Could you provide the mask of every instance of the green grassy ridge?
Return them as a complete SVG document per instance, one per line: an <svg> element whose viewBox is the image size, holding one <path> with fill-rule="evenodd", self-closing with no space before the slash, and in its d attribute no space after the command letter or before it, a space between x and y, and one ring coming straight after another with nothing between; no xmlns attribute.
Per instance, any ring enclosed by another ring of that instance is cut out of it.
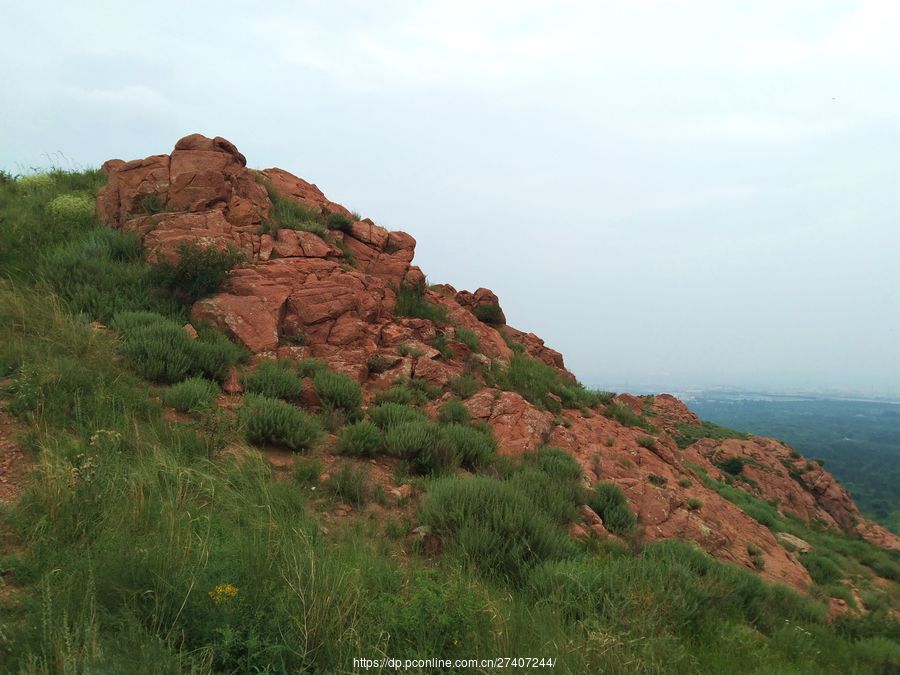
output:
<svg viewBox="0 0 900 675"><path fill-rule="evenodd" d="M871 673L900 668L896 624L851 619L829 625L822 604L780 586L768 586L751 573L713 560L687 544L663 541L636 551L609 544L577 545L559 535L557 509L523 498L511 481L491 518L513 539L527 531L546 542L521 559L514 549L505 553L514 575L475 572L464 551L490 544L483 531L453 536L460 548L432 556L391 540L366 520L331 538L324 537L297 484L272 480L270 467L258 456L209 458L207 432L201 425L167 423L154 389L115 357L119 342L113 335L87 327L85 309L59 296L24 263L35 251L27 237L6 236L42 227L46 203L90 178L62 176L35 191L0 183L0 218L20 218L11 230L0 228L2 264L0 286L0 366L10 379L6 405L26 426L25 445L36 457L35 477L18 504L0 511L3 530L24 548L0 560L0 567L10 573L22 603L0 607L0 661L24 672L351 672L353 658L385 654L402 658L536 655L557 658L557 673L732 672ZM574 479L563 458L550 455L527 468L559 487ZM423 479L427 504L451 483L477 489L483 480L512 481L521 471L507 477ZM78 239L86 230L80 226L55 230L54 243ZM848 542L846 554L852 560L857 543ZM536 493L546 497L565 493L546 489ZM17 217L2 208L15 201ZM464 528L479 521L457 517ZM492 501L494 490L475 490Z"/></svg>

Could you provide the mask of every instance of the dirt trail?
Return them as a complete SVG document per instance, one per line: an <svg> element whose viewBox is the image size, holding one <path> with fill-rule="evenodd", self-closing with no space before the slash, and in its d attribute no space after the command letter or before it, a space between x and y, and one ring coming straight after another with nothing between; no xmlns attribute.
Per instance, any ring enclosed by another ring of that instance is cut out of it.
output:
<svg viewBox="0 0 900 675"><path fill-rule="evenodd" d="M22 491L29 471L32 465L31 461L14 439L21 430L21 425L8 413L2 409L2 402L0 402L0 502L15 502Z"/></svg>

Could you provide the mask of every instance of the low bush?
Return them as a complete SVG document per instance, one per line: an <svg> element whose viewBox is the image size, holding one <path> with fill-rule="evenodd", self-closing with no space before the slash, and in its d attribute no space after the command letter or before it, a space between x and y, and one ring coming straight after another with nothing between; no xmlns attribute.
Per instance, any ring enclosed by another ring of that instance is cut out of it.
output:
<svg viewBox="0 0 900 675"><path fill-rule="evenodd" d="M293 364L286 360L280 360L274 361L266 360L260 362L254 371L244 376L244 385L246 393L257 394L267 397L288 400L296 400L302 395L303 385L301 380L293 369Z"/></svg>
<svg viewBox="0 0 900 675"><path fill-rule="evenodd" d="M325 485L326 489L342 501L353 506L359 507L366 503L371 498L371 488L368 483L367 471L363 468L356 468L352 463L344 461L340 466L329 478Z"/></svg>
<svg viewBox="0 0 900 675"><path fill-rule="evenodd" d="M505 323L504 315L499 305L495 303L477 305L473 308L473 313L477 319L490 325L499 326Z"/></svg>
<svg viewBox="0 0 900 675"><path fill-rule="evenodd" d="M704 438L710 438L718 440L723 440L732 438L741 439L747 439L750 435L717 425L713 423L704 421L699 425L691 425L683 423L676 423L676 427L678 431L674 438L678 447L683 449L697 441Z"/></svg>
<svg viewBox="0 0 900 675"><path fill-rule="evenodd" d="M468 409L462 402L457 399L452 399L440 407L437 414L438 421L445 423L467 424L470 419L470 414Z"/></svg>
<svg viewBox="0 0 900 675"><path fill-rule="evenodd" d="M415 288L403 287L398 291L395 312L396 316L426 319L440 325L447 323L447 311L445 307L431 303L424 296L424 288Z"/></svg>
<svg viewBox="0 0 900 675"><path fill-rule="evenodd" d="M449 384L451 391L459 397L463 399L470 397L479 391L483 385L480 381L470 375L464 373L450 379Z"/></svg>
<svg viewBox="0 0 900 675"><path fill-rule="evenodd" d="M318 481L324 469L323 463L316 457L299 457L294 460L293 471L292 473L294 480L302 485L315 485Z"/></svg>
<svg viewBox="0 0 900 675"><path fill-rule="evenodd" d="M617 401L612 401L604 407L604 414L608 417L615 420L624 426L642 428L649 431L653 430L652 426L644 417L633 411L631 407Z"/></svg>
<svg viewBox="0 0 900 675"><path fill-rule="evenodd" d="M166 404L181 412L187 412L212 407L221 391L217 383L201 378L190 378L172 386L163 393L162 398Z"/></svg>
<svg viewBox="0 0 900 675"><path fill-rule="evenodd" d="M95 200L88 194L70 193L60 195L51 200L47 205L47 212L50 217L59 224L63 224L72 227L84 226L94 220Z"/></svg>
<svg viewBox="0 0 900 675"><path fill-rule="evenodd" d="M491 435L482 431L456 423L449 423L442 430L443 438L449 443L460 463L467 468L475 469L485 465L490 461L496 450L496 441Z"/></svg>
<svg viewBox="0 0 900 675"><path fill-rule="evenodd" d="M336 451L343 454L366 457L371 457L385 449L385 436L381 429L371 422L367 421L360 421L348 425L344 427L337 439Z"/></svg>
<svg viewBox="0 0 900 675"><path fill-rule="evenodd" d="M455 339L467 347L474 353L480 353L481 350L480 343L477 333L462 327L457 327L455 333Z"/></svg>
<svg viewBox="0 0 900 675"><path fill-rule="evenodd" d="M362 403L363 397L362 389L358 381L348 375L328 370L320 370L313 378L314 385L320 400L325 408L353 412L357 410Z"/></svg>
<svg viewBox="0 0 900 675"><path fill-rule="evenodd" d="M321 429L315 418L295 407L281 400L251 394L246 397L245 403L239 412L239 422L243 428L245 436L250 443L257 445L273 445L295 450L306 450L314 446L321 436Z"/></svg>
<svg viewBox="0 0 900 675"><path fill-rule="evenodd" d="M562 372L534 358L522 353L514 353L507 368L495 364L491 370L491 375L500 388L517 392L534 405L556 412L560 411L561 407L572 408L590 408L597 404L604 396L604 392L597 392L586 389L579 383L574 383L565 378Z"/></svg>
<svg viewBox="0 0 900 675"><path fill-rule="evenodd" d="M636 516L631 510L626 496L618 486L611 482L598 482L588 494L586 502L603 520L605 526L610 532L620 535L626 535L633 531L636 525Z"/></svg>
<svg viewBox="0 0 900 675"><path fill-rule="evenodd" d="M180 324L159 315L147 312L127 312L116 315L111 325L119 331L122 341L120 350L135 370L144 378L157 383L175 383L192 376L202 376L222 382L229 371L244 355L244 351L216 330L200 327L198 339L192 339Z"/></svg>
<svg viewBox="0 0 900 675"><path fill-rule="evenodd" d="M717 466L723 471L733 476L741 475L745 461L740 457L734 456L717 463Z"/></svg>
<svg viewBox="0 0 900 675"><path fill-rule="evenodd" d="M369 415L372 421L380 428L386 431L398 425L413 422L427 421L427 416L421 411L415 408L402 404L391 402L384 402L369 410Z"/></svg>
<svg viewBox="0 0 900 675"><path fill-rule="evenodd" d="M823 585L833 584L839 581L844 575L839 565L830 558L817 552L811 552L800 555L800 563L809 571L810 575L816 583Z"/></svg>
<svg viewBox="0 0 900 675"><path fill-rule="evenodd" d="M379 393L375 399L376 404L387 403L393 403L406 406L414 402L414 392L405 384L400 383L393 385L388 389Z"/></svg>
<svg viewBox="0 0 900 675"><path fill-rule="evenodd" d="M459 458L455 448L442 431L440 426L430 421L412 421L391 426L386 433L386 447L390 453L405 460L413 473L424 475L444 473L458 466Z"/></svg>
<svg viewBox="0 0 900 675"><path fill-rule="evenodd" d="M455 356L455 352L450 345L445 333L439 333L437 337L428 344L438 351L443 359L447 360L451 359Z"/></svg>
<svg viewBox="0 0 900 675"><path fill-rule="evenodd" d="M218 291L228 273L233 267L246 259L244 254L233 248L222 250L214 246L203 246L192 242L179 245L177 250L178 256L176 263L165 262L155 265L150 272L151 282L171 293L177 299L185 304L189 305L204 297L211 295Z"/></svg>
<svg viewBox="0 0 900 675"><path fill-rule="evenodd" d="M533 462L536 467L544 472L554 480L564 482L580 481L583 476L581 466L572 454L560 448L548 445L541 446L533 457Z"/></svg>
<svg viewBox="0 0 900 675"><path fill-rule="evenodd" d="M433 483L419 512L419 520L440 537L446 548L451 549L469 567L486 576L521 584L533 566L543 561L563 559L574 554L577 548L564 531L511 484L503 481L478 476L467 478L444 478Z"/></svg>
<svg viewBox="0 0 900 675"><path fill-rule="evenodd" d="M341 213L332 213L327 216L325 221L328 228L332 230L339 230L345 232L350 232L354 221L351 217Z"/></svg>
<svg viewBox="0 0 900 675"><path fill-rule="evenodd" d="M314 377L319 372L328 368L328 364L324 360L313 358L308 358L297 361L297 371L301 377Z"/></svg>
<svg viewBox="0 0 900 675"><path fill-rule="evenodd" d="M328 233L323 214L319 211L305 206L291 199L282 197L268 178L258 175L258 179L266 189L272 206L267 219L260 228L260 234L276 232L281 229L287 229L310 232L324 238Z"/></svg>

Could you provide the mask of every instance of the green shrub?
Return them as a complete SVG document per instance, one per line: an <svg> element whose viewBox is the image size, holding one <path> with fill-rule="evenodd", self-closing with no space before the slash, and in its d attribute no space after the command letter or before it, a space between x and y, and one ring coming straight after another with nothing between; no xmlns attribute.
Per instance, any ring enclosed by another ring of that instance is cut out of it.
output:
<svg viewBox="0 0 900 675"><path fill-rule="evenodd" d="M441 427L430 421L412 421L391 426L386 433L386 448L392 454L406 460L412 472L423 475L444 473L456 467L459 462L455 447L442 432Z"/></svg>
<svg viewBox="0 0 900 675"><path fill-rule="evenodd" d="M435 339L430 342L430 346L437 350L440 354L442 358L447 360L451 359L455 356L455 352L450 345L445 333L439 333Z"/></svg>
<svg viewBox="0 0 900 675"><path fill-rule="evenodd" d="M525 496L535 509L543 514L559 525L566 525L578 518L578 508L583 500L583 491L579 481L560 480L534 466L527 466L512 473L506 480L519 493Z"/></svg>
<svg viewBox="0 0 900 675"><path fill-rule="evenodd" d="M301 377L314 377L319 372L328 368L328 364L324 360L313 358L308 358L297 361L297 370Z"/></svg>
<svg viewBox="0 0 900 675"><path fill-rule="evenodd" d="M337 440L336 451L342 454L367 457L373 456L385 448L385 437L383 432L373 423L366 421L361 421L347 425L341 432Z"/></svg>
<svg viewBox="0 0 900 675"><path fill-rule="evenodd" d="M443 438L449 443L453 450L455 455L465 468L474 469L485 465L490 461L496 450L496 441L491 435L473 428L456 423L450 423L445 426L442 431Z"/></svg>
<svg viewBox="0 0 900 675"><path fill-rule="evenodd" d="M464 373L450 379L449 384L451 391L459 397L463 399L470 397L479 391L483 385L480 381L470 375Z"/></svg>
<svg viewBox="0 0 900 675"><path fill-rule="evenodd" d="M496 326L504 325L505 321L503 313L498 304L494 303L478 305L473 309L473 313L477 319L485 323Z"/></svg>
<svg viewBox="0 0 900 675"><path fill-rule="evenodd" d="M152 282L170 293L181 302L192 304L202 298L216 293L223 283L228 272L236 265L246 260L244 254L233 248L224 251L212 246L202 246L194 242L179 244L177 263L166 262L160 263L153 267L150 276Z"/></svg>
<svg viewBox="0 0 900 675"><path fill-rule="evenodd" d="M340 468L332 474L326 483L326 488L343 502L358 507L366 503L371 498L371 489L369 485L366 470L362 468L356 468L349 462L341 462Z"/></svg>
<svg viewBox="0 0 900 675"><path fill-rule="evenodd" d="M303 458L298 456L294 461L293 470L292 474L295 481L303 485L315 485L318 481L323 471L324 467L323 463L318 458L312 457Z"/></svg>
<svg viewBox="0 0 900 675"><path fill-rule="evenodd" d="M63 194L56 197L47 204L47 211L50 217L59 223L70 225L86 224L94 220L95 200L88 194Z"/></svg>
<svg viewBox="0 0 900 675"><path fill-rule="evenodd" d="M800 561L809 572L814 581L819 584L824 585L834 584L840 580L844 575L839 565L830 558L822 554L815 552L810 552L800 555Z"/></svg>
<svg viewBox="0 0 900 675"><path fill-rule="evenodd" d="M637 427L649 430L652 428L648 421L642 416L634 412L629 406L616 401L612 401L605 406L604 413L607 417L615 420L624 426L631 427Z"/></svg>
<svg viewBox="0 0 900 675"><path fill-rule="evenodd" d="M445 324L447 320L447 311L445 307L431 303L424 296L424 289L404 287L398 291L395 312L396 316L418 318L430 320L436 324Z"/></svg>
<svg viewBox="0 0 900 675"><path fill-rule="evenodd" d="M457 327L455 333L456 340L468 347L473 353L480 353L481 350L480 343L477 333L462 327Z"/></svg>
<svg viewBox="0 0 900 675"><path fill-rule="evenodd" d="M305 450L315 446L321 435L321 429L316 419L295 407L281 400L251 394L246 397L244 406L239 410L239 421L249 442L256 445L272 445L284 447L293 450Z"/></svg>
<svg viewBox="0 0 900 675"><path fill-rule="evenodd" d="M579 383L573 383L564 376L562 372L540 361L525 354L514 353L507 369L497 364L492 369L491 373L500 388L517 392L534 405L556 412L560 411L561 407L574 408L583 407L592 407L599 399L601 393L587 390Z"/></svg>
<svg viewBox="0 0 900 675"><path fill-rule="evenodd" d="M162 398L166 404L181 412L186 412L211 407L220 393L220 389L217 383L201 378L190 378L172 386L163 393Z"/></svg>
<svg viewBox="0 0 900 675"><path fill-rule="evenodd" d="M742 457L732 456L718 463L719 468L729 474L736 476L741 474L745 463Z"/></svg>
<svg viewBox="0 0 900 675"><path fill-rule="evenodd" d="M220 381L224 380L230 370L243 356L244 351L216 330L200 327L198 339L192 339L181 325L162 316L147 312L127 312L116 315L111 325L119 331L122 341L120 350L135 370L144 378L157 383L175 383L192 376L203 376Z"/></svg>
<svg viewBox="0 0 900 675"><path fill-rule="evenodd" d="M580 481L583 476L581 466L572 454L560 448L548 445L544 445L538 449L533 458L535 466L556 481Z"/></svg>
<svg viewBox="0 0 900 675"><path fill-rule="evenodd" d="M690 510L698 510L702 508L703 502L697 498L691 497L687 499L687 505Z"/></svg>
<svg viewBox="0 0 900 675"><path fill-rule="evenodd" d="M683 423L675 423L679 433L674 435L674 439L679 448L685 448L697 441L704 438L709 438L717 440L723 440L732 438L739 439L747 439L750 435L717 425L713 423L704 421L699 425L691 425Z"/></svg>
<svg viewBox="0 0 900 675"><path fill-rule="evenodd" d="M606 529L615 534L626 535L633 531L636 525L636 518L629 506L627 498L619 487L611 482L598 482L588 496L586 502L603 520Z"/></svg>
<svg viewBox="0 0 900 675"><path fill-rule="evenodd" d="M141 242L133 234L98 226L74 237L50 243L38 259L37 272L66 303L73 313L82 314L88 319L108 323L116 313L142 308L154 309L166 314L182 312L181 304L160 296L149 279L149 268L144 261ZM33 256L29 265L34 268Z"/></svg>
<svg viewBox="0 0 900 675"><path fill-rule="evenodd" d="M320 400L325 408L354 412L362 405L363 393L360 384L353 378L348 375L328 370L321 370L313 378L314 385Z"/></svg>
<svg viewBox="0 0 900 675"><path fill-rule="evenodd" d="M653 450L656 444L656 440L653 436L643 435L638 438L637 441L638 445L643 448Z"/></svg>
<svg viewBox="0 0 900 675"><path fill-rule="evenodd" d="M439 408L437 415L438 420L443 423L448 423L467 424L470 419L470 414L468 409L462 402L457 399L452 399Z"/></svg>
<svg viewBox="0 0 900 675"><path fill-rule="evenodd" d="M420 521L431 528L449 550L453 551L468 566L486 576L520 583L534 565L546 560L562 559L574 554L576 547L564 531L559 528L526 497L508 483L483 477L459 478L444 478L433 484L419 513Z"/></svg>
<svg viewBox="0 0 900 675"><path fill-rule="evenodd" d="M288 400L298 399L302 395L303 384L292 368L292 363L286 360L271 361L267 360L260 362L255 370L244 376L244 385L246 393L257 394L270 398L278 398Z"/></svg>
<svg viewBox="0 0 900 675"><path fill-rule="evenodd" d="M414 399L414 392L405 384L395 384L388 389L379 393L375 399L376 404L387 403L393 403L406 406L412 403Z"/></svg>
<svg viewBox="0 0 900 675"><path fill-rule="evenodd" d="M424 413L417 409L406 405L392 402L384 402L369 410L369 415L371 419L377 426L386 431L396 426L412 422L422 422L427 421L427 417Z"/></svg>
<svg viewBox="0 0 900 675"><path fill-rule="evenodd" d="M260 234L276 232L281 229L287 229L311 232L323 238L328 232L323 214L319 211L303 205L289 198L282 197L266 177L256 176L266 189L272 206L267 219L260 228Z"/></svg>
<svg viewBox="0 0 900 675"><path fill-rule="evenodd" d="M350 217L342 213L330 213L326 219L326 224L329 229L338 230L349 233L355 221Z"/></svg>
<svg viewBox="0 0 900 675"><path fill-rule="evenodd" d="M397 346L397 352L402 356L408 356L414 359L417 359L424 356L425 352L421 349L415 346L404 343Z"/></svg>

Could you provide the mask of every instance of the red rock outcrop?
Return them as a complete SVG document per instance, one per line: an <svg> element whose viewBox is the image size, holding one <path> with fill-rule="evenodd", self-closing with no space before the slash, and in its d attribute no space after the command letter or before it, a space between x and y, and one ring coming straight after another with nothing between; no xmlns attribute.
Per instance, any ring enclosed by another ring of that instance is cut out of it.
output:
<svg viewBox="0 0 900 675"><path fill-rule="evenodd" d="M406 233L389 231L327 199L317 186L278 168L255 173L230 141L193 135L179 141L172 153L128 162L113 159L103 165L110 179L97 198L97 213L105 224L137 233L152 260L176 260L181 243L239 249L247 262L233 269L219 292L194 304L191 320L215 325L254 352L295 359L317 357L365 382L369 400L399 377L416 377L443 388L456 376L511 359L510 342L574 382L560 355L534 334L478 320L473 312L481 305L500 305L497 296L487 289L458 292L448 284L426 288L424 273L413 264L416 241ZM591 411L564 410L559 416L536 407L517 393L485 387L464 401L472 417L492 426L502 455L517 456L549 443L571 452L583 468L586 484L609 479L622 488L636 513L643 539L678 538L693 541L718 558L760 571L765 578L803 588L811 579L797 557L797 549L702 483L704 473L775 505L778 511L856 534L886 548L900 549L900 538L863 518L847 492L820 466L808 463L784 444L768 438L702 439L681 450L675 441L682 425L699 426L700 420L682 403L668 394L640 398L621 393L614 401L649 419L655 431L627 427L604 415L600 406ZM273 206L266 183L283 199L293 200L315 213L342 216L340 229L321 234L267 226ZM397 293L405 288L421 293L423 300L443 309L448 322L396 316ZM608 536L596 514L582 513L583 524L572 524L578 537ZM730 457L741 458L741 478L725 477L719 465ZM240 379L233 372L226 391L240 393ZM310 389L303 396L310 406L318 403Z"/></svg>

